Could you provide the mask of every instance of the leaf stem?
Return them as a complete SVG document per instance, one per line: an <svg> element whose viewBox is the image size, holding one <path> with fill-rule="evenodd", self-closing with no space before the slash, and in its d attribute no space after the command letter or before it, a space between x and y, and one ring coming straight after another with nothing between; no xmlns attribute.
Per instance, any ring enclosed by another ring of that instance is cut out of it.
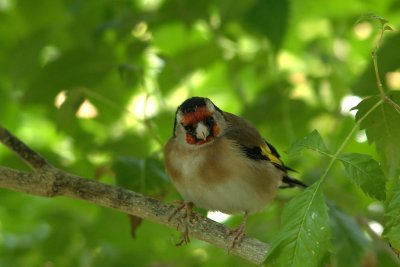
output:
<svg viewBox="0 0 400 267"><path fill-rule="evenodd" d="M381 99L358 120L353 127L333 156L332 156L327 168L326 167L325 171L319 180L319 183L318 187L325 181L328 174L334 163L349 141L353 135L356 130L357 130L364 119L370 114L379 106L385 101Z"/></svg>
<svg viewBox="0 0 400 267"><path fill-rule="evenodd" d="M382 99L385 99L385 94L381 80L378 66L377 52L382 41L384 32L384 23L381 23L381 29L379 38L377 43L373 51L372 52L372 57L373 63L376 79L377 85L380 95Z"/></svg>
<svg viewBox="0 0 400 267"><path fill-rule="evenodd" d="M376 45L374 49L371 54L373 62L373 64L376 80L378 90L380 94L381 99L386 102L393 106L398 113L400 114L400 106L389 97L386 95L383 86L380 76L379 70L377 53L379 49L379 47L382 41L384 33L386 29L386 21L381 21L381 26L380 35Z"/></svg>
<svg viewBox="0 0 400 267"><path fill-rule="evenodd" d="M385 99L384 100L393 106L398 113L400 114L400 106L390 98L389 97L385 95Z"/></svg>
<svg viewBox="0 0 400 267"><path fill-rule="evenodd" d="M382 99L386 99L386 96L383 87L380 77L377 60L377 52L375 49L372 53L372 57L374 68L376 79L377 85L380 95L380 96Z"/></svg>

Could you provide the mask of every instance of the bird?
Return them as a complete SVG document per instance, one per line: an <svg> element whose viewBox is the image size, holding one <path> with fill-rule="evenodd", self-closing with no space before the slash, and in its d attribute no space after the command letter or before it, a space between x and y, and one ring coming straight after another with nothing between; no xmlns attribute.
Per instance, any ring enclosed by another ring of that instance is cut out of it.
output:
<svg viewBox="0 0 400 267"><path fill-rule="evenodd" d="M305 183L288 175L288 171L294 171L283 163L278 152L271 144L267 142L250 122L243 118L220 109L208 98L196 96L187 99L176 110L172 137L167 141L163 151L166 171L176 189L184 200L184 204L177 209L171 217L184 207L188 209L190 214L192 205L210 211L218 211L228 214L244 214L243 219L239 227L229 232L233 237L231 248L240 244L245 234L245 228L248 216L251 213L259 211L268 205L274 198L279 188L295 187L308 187ZM188 231L186 230L180 244L189 242Z"/></svg>

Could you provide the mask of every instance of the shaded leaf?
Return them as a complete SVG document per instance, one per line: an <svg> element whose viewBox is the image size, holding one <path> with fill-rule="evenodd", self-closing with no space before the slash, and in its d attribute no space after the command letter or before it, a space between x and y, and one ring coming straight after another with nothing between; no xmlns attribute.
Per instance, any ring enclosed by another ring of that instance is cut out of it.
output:
<svg viewBox="0 0 400 267"><path fill-rule="evenodd" d="M60 90L71 89L82 87L94 87L105 82L105 79L110 72L114 71L114 59L107 49L107 47L96 47L96 49L80 48L66 52L56 60L50 62L42 68L41 72L37 75L30 85L29 90L24 94L23 98L26 103L49 103L53 102L55 97ZM114 87L114 90L119 89ZM43 94L37 92L44 92Z"/></svg>
<svg viewBox="0 0 400 267"><path fill-rule="evenodd" d="M175 114L171 112L163 112L158 114L154 117L151 120L157 128L156 129L157 133L160 135L161 139L165 144L169 138L173 135L174 117Z"/></svg>
<svg viewBox="0 0 400 267"><path fill-rule="evenodd" d="M396 189L393 192L393 194L388 204L387 205L387 210L386 215L389 219L385 228L384 235L385 237L389 239L390 242L392 247L397 250L400 250L400 186L398 185Z"/></svg>
<svg viewBox="0 0 400 267"><path fill-rule="evenodd" d="M288 203L283 212L282 219L283 224L268 253L266 262L268 266L295 266L299 267L304 266L322 266L322 262L330 246L330 233L328 211L322 192L317 183L308 188L304 192L293 199Z"/></svg>
<svg viewBox="0 0 400 267"><path fill-rule="evenodd" d="M148 154L148 150L150 146L150 140L147 136L143 136L133 132L127 132L119 138L114 138L110 137L104 144L100 149L105 150L112 152L115 156L126 155L135 157L140 158L146 157Z"/></svg>
<svg viewBox="0 0 400 267"><path fill-rule="evenodd" d="M165 23L170 20L177 20L177 14L179 14L179 19L187 25L191 25L191 23L200 19L206 18L208 14L208 7L213 2L209 0L199 1L190 1L173 0L169 1L164 1L163 5L159 11L160 14L162 14L163 22Z"/></svg>
<svg viewBox="0 0 400 267"><path fill-rule="evenodd" d="M134 191L157 197L164 196L168 182L168 177L165 173L163 163L159 160L151 158L141 159L129 157L119 157L114 163L112 167L116 175L117 184Z"/></svg>
<svg viewBox="0 0 400 267"><path fill-rule="evenodd" d="M68 131L76 127L75 124L77 119L76 114L79 108L84 101L85 97L81 90L77 89L75 90L69 90L66 94L66 99L57 111L56 116L56 120L58 128Z"/></svg>
<svg viewBox="0 0 400 267"><path fill-rule="evenodd" d="M365 251L365 249L368 245L368 241L364 234L355 220L351 217L334 207L330 206L329 210L330 218L330 222L332 231L333 241L333 251L335 262L335 266L361 266L361 257Z"/></svg>
<svg viewBox="0 0 400 267"><path fill-rule="evenodd" d="M385 25L384 27L384 31L393 31L393 28L388 25Z"/></svg>
<svg viewBox="0 0 400 267"><path fill-rule="evenodd" d="M314 130L314 131L305 137L294 142L291 146L286 152L289 154L296 154L298 153L305 148L319 152L323 154L329 154L329 152L322 138L317 130Z"/></svg>
<svg viewBox="0 0 400 267"><path fill-rule="evenodd" d="M165 196L168 181L168 177L165 173L163 163L159 160L151 158L141 159L129 157L118 157L112 167L116 175L117 185L154 197L161 199ZM129 215L131 237L135 239L137 234L138 229L142 223L142 218L137 216Z"/></svg>
<svg viewBox="0 0 400 267"><path fill-rule="evenodd" d="M400 162L400 115L394 108L394 107L387 103L383 103L373 111L361 122L360 127L361 129L365 129L368 140L371 143L375 143L378 151L383 157L385 159L385 163L389 166L389 174L392 176L395 171L399 170ZM357 105L354 109L357 109L356 120L359 120L381 99L377 96L365 99ZM400 92L393 92L388 96L397 103L400 103Z"/></svg>
<svg viewBox="0 0 400 267"><path fill-rule="evenodd" d="M212 63L217 62L221 59L221 53L220 48L213 44L206 43L208 44L201 44L191 47L187 47L187 49L180 51L180 53L176 55L170 56L166 54L160 55L162 59L165 63L165 65L159 75L159 82L162 86L163 92L167 92L187 78L190 73L199 68L205 68L209 67ZM186 59L190 58L190 60Z"/></svg>
<svg viewBox="0 0 400 267"><path fill-rule="evenodd" d="M286 147L296 139L296 136L306 136L311 132L303 125L307 125L310 121L320 110L310 106L301 99L292 99L287 96L291 93L286 89L290 86L287 81L281 79L267 86L263 85L261 91L255 94L255 99L252 103L246 104L242 114L243 117L250 119L261 131L264 126L266 130L265 138L266 138L272 142L278 147ZM247 82L248 78L244 78L244 89L252 85ZM255 70L254 77L258 77L260 74L256 68ZM275 103L279 103L280 108L269 108L277 104Z"/></svg>
<svg viewBox="0 0 400 267"><path fill-rule="evenodd" d="M378 53L379 71L382 75L386 73L395 71L399 68L400 54L393 51L397 51L400 46L400 34L389 34L384 38L384 42L380 45ZM354 85L351 86L353 93L359 96L366 96L373 95L378 93L378 88L377 90L375 71L371 60L369 65L362 74L358 76ZM388 79L382 79L382 83L384 88L388 88ZM399 103L398 101L395 102Z"/></svg>
<svg viewBox="0 0 400 267"><path fill-rule="evenodd" d="M250 9L246 15L246 20L252 27L257 30L268 38L273 45L275 51L279 50L282 44L287 28L289 13L289 1L285 0L278 1L270 0L259 0L255 2L254 6Z"/></svg>
<svg viewBox="0 0 400 267"><path fill-rule="evenodd" d="M371 156L363 154L353 153L345 154L339 155L338 159L343 163L346 173L351 180L362 189L364 193L379 200L384 200L386 197L385 186L386 182L386 178L378 162L374 160Z"/></svg>

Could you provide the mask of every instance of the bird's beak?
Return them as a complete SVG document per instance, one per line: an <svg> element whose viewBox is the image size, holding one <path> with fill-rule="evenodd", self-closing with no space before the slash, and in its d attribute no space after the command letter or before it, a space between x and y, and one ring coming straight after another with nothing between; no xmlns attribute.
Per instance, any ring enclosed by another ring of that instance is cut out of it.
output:
<svg viewBox="0 0 400 267"><path fill-rule="evenodd" d="M207 126L206 126L201 122L200 121L197 125L196 132L196 138L204 140L206 140L209 134L209 130Z"/></svg>

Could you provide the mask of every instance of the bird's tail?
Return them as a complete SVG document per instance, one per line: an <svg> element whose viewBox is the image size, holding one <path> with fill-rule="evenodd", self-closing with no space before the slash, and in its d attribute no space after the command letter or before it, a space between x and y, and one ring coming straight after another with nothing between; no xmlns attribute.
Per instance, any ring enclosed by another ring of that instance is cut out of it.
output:
<svg viewBox="0 0 400 267"><path fill-rule="evenodd" d="M306 184L299 180L291 177L287 175L285 175L282 180L283 184L280 188L291 188L296 186L298 187L305 188L309 187Z"/></svg>

